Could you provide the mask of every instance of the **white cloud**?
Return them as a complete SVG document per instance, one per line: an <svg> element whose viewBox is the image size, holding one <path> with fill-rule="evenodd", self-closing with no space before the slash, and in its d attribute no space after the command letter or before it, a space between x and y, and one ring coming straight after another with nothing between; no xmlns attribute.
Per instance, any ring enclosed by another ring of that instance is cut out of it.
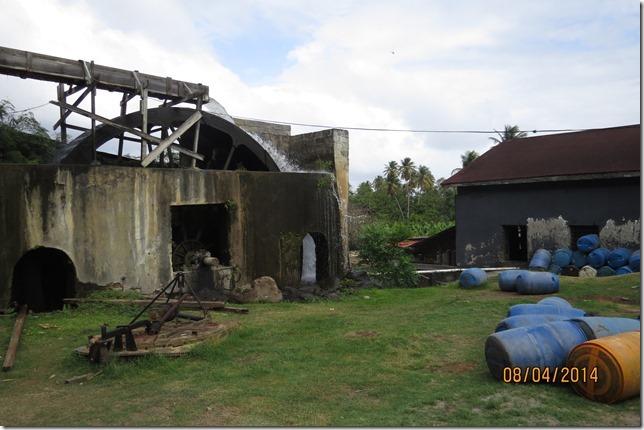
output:
<svg viewBox="0 0 644 430"><path fill-rule="evenodd" d="M640 122L639 3L607 0L517 2L512 0L469 1L431 0L312 2L295 0L183 1L128 1L94 2L78 0L0 0L0 44L13 48L78 59L209 85L211 95L234 116L334 126L428 130L501 130L505 124L517 124L526 129L546 129L608 127ZM436 178L449 176L467 149L482 153L490 147L487 134L458 134L373 132L350 130L351 181L354 186L381 173L386 162L407 157L430 168ZM39 105L55 97L55 85L0 76L0 95L22 108ZM55 106L36 110L38 119L44 113L51 124L57 117ZM250 76L260 76L264 70L267 76L260 85L243 81ZM272 51L262 61L255 57L259 48ZM231 70L223 64L234 64L245 69ZM116 104L106 109L116 117ZM277 59L269 64L261 64L272 55ZM240 56L238 62L229 61L232 54ZM309 130L294 126L296 132Z"/></svg>

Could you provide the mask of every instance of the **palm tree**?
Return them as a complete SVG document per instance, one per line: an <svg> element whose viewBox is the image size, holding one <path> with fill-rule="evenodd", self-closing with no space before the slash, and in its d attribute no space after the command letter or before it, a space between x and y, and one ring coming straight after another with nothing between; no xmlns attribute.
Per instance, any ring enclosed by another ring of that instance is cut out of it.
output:
<svg viewBox="0 0 644 430"><path fill-rule="evenodd" d="M387 165L386 163L383 173L385 176L385 185L387 194L394 198L398 206L402 216L404 219L404 213L396 196L397 191L399 190L401 185L399 178L400 167L396 161L390 161Z"/></svg>
<svg viewBox="0 0 644 430"><path fill-rule="evenodd" d="M401 161L399 168L399 172L400 176L404 181L409 182L413 177L416 172L416 168L413 161L408 156Z"/></svg>
<svg viewBox="0 0 644 430"><path fill-rule="evenodd" d="M415 181L417 173L416 167L410 157L405 157L401 162L399 169L399 173L400 177L404 182L403 186L403 190L407 198L407 218L409 218L410 210L410 203L412 191L416 188Z"/></svg>
<svg viewBox="0 0 644 430"><path fill-rule="evenodd" d="M373 189L378 192L385 191L386 185L385 180L382 175L377 175L374 179L372 183Z"/></svg>
<svg viewBox="0 0 644 430"><path fill-rule="evenodd" d="M496 130L494 131L499 135L500 139L493 137L488 138L493 141L497 144L505 141L515 139L527 137L527 133L520 131L520 128L516 125L512 126L508 125L504 125L504 131L502 134Z"/></svg>
<svg viewBox="0 0 644 430"><path fill-rule="evenodd" d="M476 151L471 150L467 150L461 157L463 169L465 167L475 160L479 155Z"/></svg>
<svg viewBox="0 0 644 430"><path fill-rule="evenodd" d="M421 164L418 168L416 177L415 182L418 189L422 192L428 191L434 187L434 178L429 168Z"/></svg>

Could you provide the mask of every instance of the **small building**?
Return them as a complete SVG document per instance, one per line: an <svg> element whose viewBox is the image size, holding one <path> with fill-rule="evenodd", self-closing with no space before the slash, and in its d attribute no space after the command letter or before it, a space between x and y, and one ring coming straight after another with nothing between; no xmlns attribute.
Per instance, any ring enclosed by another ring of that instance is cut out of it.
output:
<svg viewBox="0 0 644 430"><path fill-rule="evenodd" d="M626 126L515 139L499 143L456 174L444 181L441 185L456 187L456 263L460 267L525 264L537 249L576 248L576 241L582 235L594 233L599 235L602 246L611 249L621 247L640 248L641 199L640 176L641 165L640 124Z"/></svg>

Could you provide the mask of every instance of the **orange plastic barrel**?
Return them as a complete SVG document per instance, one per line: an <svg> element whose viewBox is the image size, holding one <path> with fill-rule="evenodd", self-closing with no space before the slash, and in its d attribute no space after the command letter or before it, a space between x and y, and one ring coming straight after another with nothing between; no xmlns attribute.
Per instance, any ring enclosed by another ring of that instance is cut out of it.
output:
<svg viewBox="0 0 644 430"><path fill-rule="evenodd" d="M591 400L609 404L630 398L640 393L640 331L629 331L581 343L572 349L567 360L568 369L576 368L580 370L577 374L576 381L570 380L571 384L576 392Z"/></svg>

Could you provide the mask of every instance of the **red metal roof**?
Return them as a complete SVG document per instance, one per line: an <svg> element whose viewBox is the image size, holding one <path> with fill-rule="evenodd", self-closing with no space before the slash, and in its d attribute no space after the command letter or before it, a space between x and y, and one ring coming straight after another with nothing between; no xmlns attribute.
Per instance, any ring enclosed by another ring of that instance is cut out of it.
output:
<svg viewBox="0 0 644 430"><path fill-rule="evenodd" d="M609 174L614 173L641 172L640 157L641 153L640 124L627 126L524 138L502 142L487 151L466 167L443 182L442 185L469 184L494 181L515 181L557 176Z"/></svg>

